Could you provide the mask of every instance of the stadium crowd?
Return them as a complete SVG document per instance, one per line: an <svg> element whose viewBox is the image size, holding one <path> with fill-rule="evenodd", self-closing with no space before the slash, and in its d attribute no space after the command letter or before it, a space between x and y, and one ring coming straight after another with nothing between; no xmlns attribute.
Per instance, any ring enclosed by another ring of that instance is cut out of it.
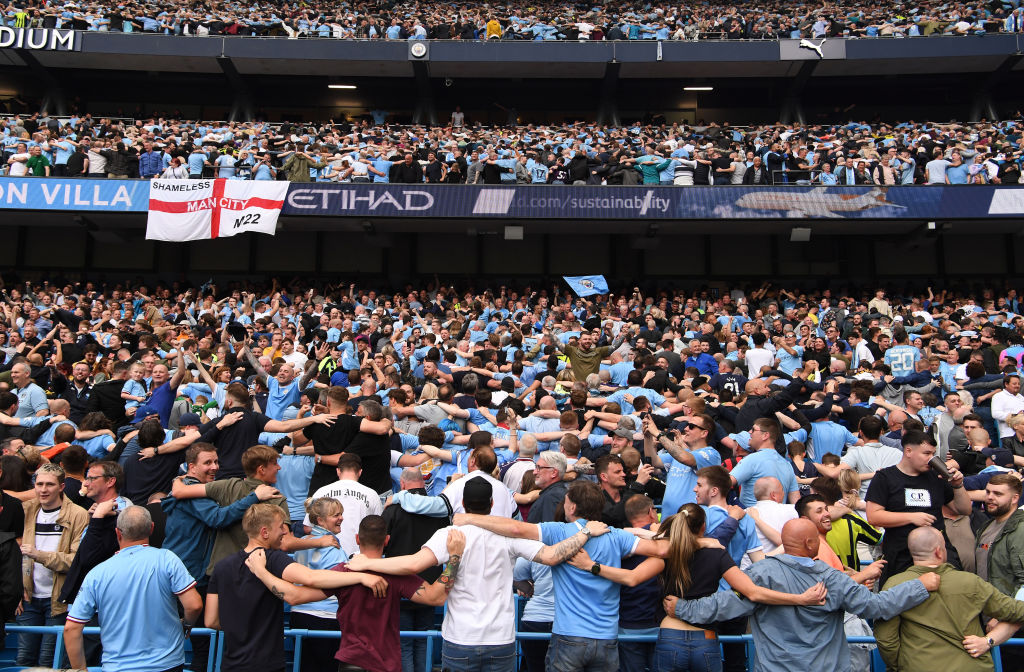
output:
<svg viewBox="0 0 1024 672"><path fill-rule="evenodd" d="M966 35L1024 31L1024 18L1015 0L947 3L936 0L920 0L910 3L813 4L809 3L711 3L692 8L653 3L623 3L610 7L544 2L525 7L503 3L451 3L442 8L417 2L332 4L320 2L283 4L268 2L237 3L217 1L193 7L166 2L81 3L71 0L31 1L6 4L3 21L9 26L178 35L242 35L403 40L407 39L634 40L759 39L853 37L909 37L935 35Z"/></svg>
<svg viewBox="0 0 1024 672"><path fill-rule="evenodd" d="M292 627L341 631L341 643L310 639L303 648L303 670L425 671L424 642L399 641L398 630L433 629L436 605L444 604L442 657L445 670L515 669L515 630L553 634L522 645L523 670L723 670L717 636L753 631L757 657L747 662L744 646L724 645L724 670L868 670L871 647L845 644L844 635L874 634L891 669L993 670L991 651L1024 623L1020 470L1024 463L1024 316L1017 290L805 290L764 285L727 289L633 288L580 299L560 285L456 289L437 280L391 292L342 283L184 284L137 285L8 279L0 294L0 619L31 625L65 625L67 660L53 660L54 637L20 634L17 664L161 672L183 669L185 636L197 622L224 632L224 672L285 670L284 601ZM190 669L204 669L209 651L197 636ZM1021 669L1021 656L1003 647L1003 669ZM657 635L657 643L617 641L623 634ZM517 624L512 590L529 599ZM82 635L86 624L100 625L101 636Z"/></svg>
<svg viewBox="0 0 1024 672"><path fill-rule="evenodd" d="M496 184L720 185L811 184L823 185L1016 184L1021 181L1021 114L1001 122L952 122L844 123L734 127L726 123L671 124L637 123L616 128L584 123L561 125L519 125L516 110L510 109L507 127L471 125L458 107L445 128L387 124L387 111L375 110L373 120L320 123L200 122L155 118L132 120L95 118L88 114L59 119L44 112L10 117L1 122L4 172L8 176L174 179L211 177L302 182Z"/></svg>

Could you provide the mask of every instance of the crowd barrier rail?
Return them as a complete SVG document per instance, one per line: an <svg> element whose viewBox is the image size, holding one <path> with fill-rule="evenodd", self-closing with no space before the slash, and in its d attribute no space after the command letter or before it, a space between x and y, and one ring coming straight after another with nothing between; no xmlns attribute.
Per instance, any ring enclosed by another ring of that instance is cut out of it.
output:
<svg viewBox="0 0 1024 672"><path fill-rule="evenodd" d="M284 638L294 638L293 660L292 667L293 672L300 672L301 665L302 645L304 639L340 639L340 633L336 631L323 631L300 629L285 629ZM54 662L61 660L63 645L63 626L28 626L9 624L5 627L8 633L23 633L56 635ZM216 655L209 658L206 672L219 672L223 653L224 640L219 631L206 628L193 628L191 636L209 637L211 642L210 651L216 651ZM400 631L401 639L426 639L426 660L432 662L437 641L442 637L440 630L422 631ZM753 636L749 634L721 636L717 640L722 644L745 643L750 653L753 649ZM516 640L550 640L551 633L516 631ZM658 637L651 635L620 635L617 640L625 642L655 642ZM872 637L846 637L849 644L875 644L876 640ZM992 650L995 672L1003 672L998 647ZM1012 638L1000 646L1024 646L1024 638ZM885 668L881 663L880 657L875 650L873 670L884 672ZM100 634L100 627L86 627L83 632L88 635Z"/></svg>

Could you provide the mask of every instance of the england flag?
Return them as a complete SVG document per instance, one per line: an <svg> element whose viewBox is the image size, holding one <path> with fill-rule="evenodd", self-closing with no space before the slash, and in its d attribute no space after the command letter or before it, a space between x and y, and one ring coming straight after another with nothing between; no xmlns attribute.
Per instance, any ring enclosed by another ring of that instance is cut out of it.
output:
<svg viewBox="0 0 1024 672"><path fill-rule="evenodd" d="M289 186L288 182L270 181L249 181L224 179L170 180L154 179L151 183L146 239L177 242L228 237L247 232L255 232L274 235L278 218Z"/></svg>

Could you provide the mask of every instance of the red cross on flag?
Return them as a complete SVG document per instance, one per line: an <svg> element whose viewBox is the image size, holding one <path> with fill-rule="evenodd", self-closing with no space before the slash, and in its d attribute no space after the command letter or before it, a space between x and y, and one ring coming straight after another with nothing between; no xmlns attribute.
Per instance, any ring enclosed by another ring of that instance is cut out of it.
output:
<svg viewBox="0 0 1024 672"><path fill-rule="evenodd" d="M278 218L289 186L288 182L235 180L225 179L175 180L153 179L151 183L146 239L177 242L228 237L247 232L256 232L274 235Z"/></svg>

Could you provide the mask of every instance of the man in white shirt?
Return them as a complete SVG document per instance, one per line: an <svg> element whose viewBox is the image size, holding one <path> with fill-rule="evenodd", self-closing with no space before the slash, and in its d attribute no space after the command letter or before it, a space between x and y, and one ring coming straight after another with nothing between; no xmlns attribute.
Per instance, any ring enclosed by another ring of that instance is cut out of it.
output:
<svg viewBox="0 0 1024 672"><path fill-rule="evenodd" d="M464 494L464 489L469 481L479 478L483 479L491 483L493 490L493 503L491 507L491 515L511 518L518 510L511 491L500 481L491 476L497 464L497 459L492 447L482 446L475 449L468 459L468 475L453 481L440 495L447 500L453 513L464 513L465 509L463 504Z"/></svg>
<svg viewBox="0 0 1024 672"><path fill-rule="evenodd" d="M785 503L786 497L781 481L773 477L763 477L754 482L754 493L757 500L755 506L747 510L756 523L758 537L761 542L763 551L767 555L772 555L781 545L781 531L785 523L798 517L795 508L792 504Z"/></svg>
<svg viewBox="0 0 1024 672"><path fill-rule="evenodd" d="M870 415L861 419L859 426L859 434L865 443L859 446L850 446L840 462L840 469L855 469L861 476L861 487L859 493L861 499L865 498L871 480L876 472L884 468L898 464L902 460L903 452L893 447L882 444L880 438L883 426L882 420L877 415ZM827 472L825 475L834 476Z"/></svg>
<svg viewBox="0 0 1024 672"><path fill-rule="evenodd" d="M360 522L368 515L382 515L383 509L379 494L374 490L358 482L362 469L359 455L344 452L339 459L337 469L339 480L318 489L312 496L314 500L323 497L330 497L341 503L343 508L343 517L338 539L342 549L350 556L359 551L356 536ZM308 515L303 524L310 525Z"/></svg>
<svg viewBox="0 0 1024 672"><path fill-rule="evenodd" d="M761 372L764 366L772 367L776 355L765 347L767 338L762 332L756 332L751 337L754 346L746 351L745 357L748 371L747 377L751 379L760 378Z"/></svg>
<svg viewBox="0 0 1024 672"><path fill-rule="evenodd" d="M992 397L991 406L992 415L997 421L1000 439L1014 435L1014 430L1009 427L1009 418L1024 411L1024 395L1020 394L1021 386L1020 375L1012 374L1004 378L1003 390Z"/></svg>
<svg viewBox="0 0 1024 672"><path fill-rule="evenodd" d="M27 162L30 156L24 143L18 143L16 153L11 156L7 162L9 169L8 176L13 177L22 177L28 174Z"/></svg>

